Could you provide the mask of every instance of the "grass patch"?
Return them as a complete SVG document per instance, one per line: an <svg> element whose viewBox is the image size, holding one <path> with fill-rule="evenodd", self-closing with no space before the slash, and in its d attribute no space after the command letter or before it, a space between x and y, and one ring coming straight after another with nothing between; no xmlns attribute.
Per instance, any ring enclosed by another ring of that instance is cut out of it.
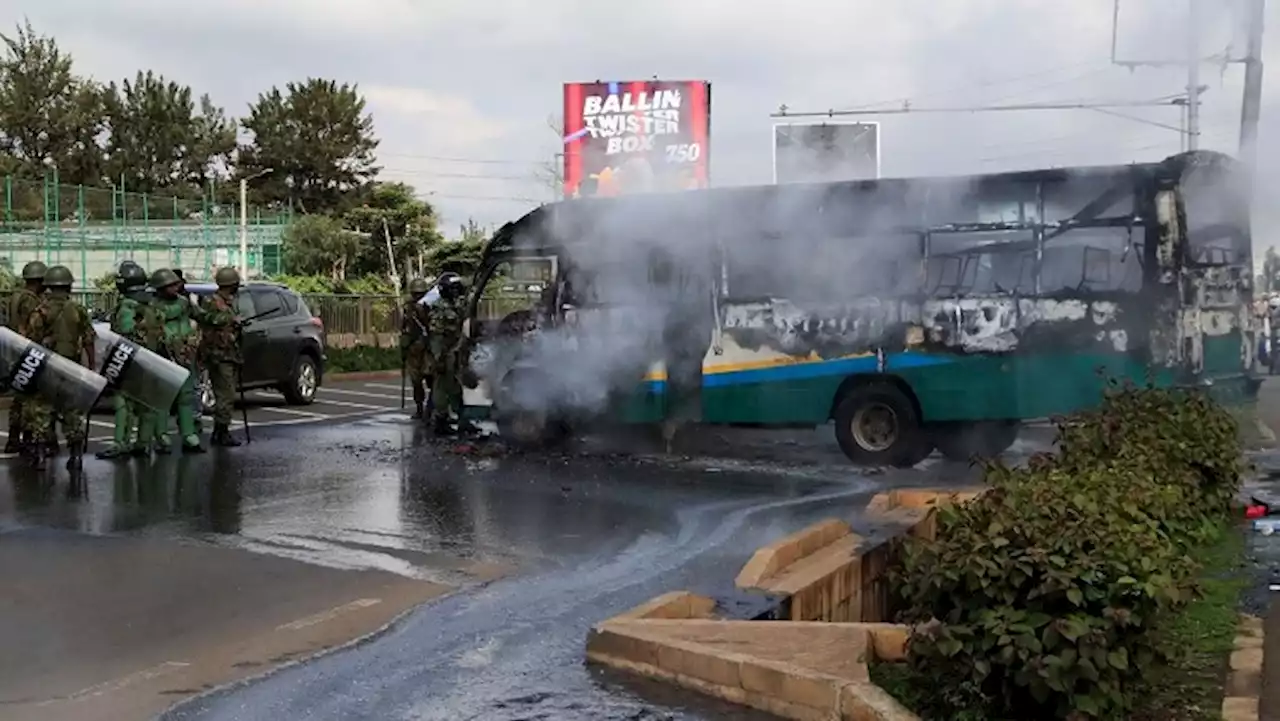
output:
<svg viewBox="0 0 1280 721"><path fill-rule="evenodd" d="M1246 542L1243 530L1238 525L1223 526L1216 542L1202 549L1195 559L1203 566L1198 578L1203 594L1187 605L1164 629L1162 643L1173 658L1170 665L1153 673L1142 694L1150 703L1134 719L1144 721L1218 721L1221 717L1221 709L1227 665L1239 622L1239 598L1250 581L1243 569Z"/></svg>
<svg viewBox="0 0 1280 721"><path fill-rule="evenodd" d="M1203 548L1194 557L1202 567L1198 577L1202 594L1186 606L1162 630L1162 644L1171 657L1170 664L1151 673L1140 694L1148 702L1132 716L1132 721L1219 721L1228 661L1239 622L1239 598L1250 581L1244 567L1246 541L1242 527L1225 524L1214 543ZM927 680L904 663L872 663L870 667L871 680L909 709L922 708ZM950 717L947 721L1007 721L964 712Z"/></svg>
<svg viewBox="0 0 1280 721"><path fill-rule="evenodd" d="M375 346L356 346L348 348L327 348L327 373L361 372L395 370L402 368L401 354L398 348L383 348Z"/></svg>

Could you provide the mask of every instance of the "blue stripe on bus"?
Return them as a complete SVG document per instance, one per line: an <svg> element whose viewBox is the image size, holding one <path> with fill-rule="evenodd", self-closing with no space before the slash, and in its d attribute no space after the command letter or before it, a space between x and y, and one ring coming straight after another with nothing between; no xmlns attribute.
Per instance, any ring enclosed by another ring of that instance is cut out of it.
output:
<svg viewBox="0 0 1280 721"><path fill-rule="evenodd" d="M799 380L833 376L842 376L856 373L877 372L877 358L873 355L852 358L798 363L791 363L763 368L738 370L704 375L702 387L720 387L745 384ZM953 362L950 357L937 355L916 353L898 353L885 355L886 373L898 369L941 365Z"/></svg>

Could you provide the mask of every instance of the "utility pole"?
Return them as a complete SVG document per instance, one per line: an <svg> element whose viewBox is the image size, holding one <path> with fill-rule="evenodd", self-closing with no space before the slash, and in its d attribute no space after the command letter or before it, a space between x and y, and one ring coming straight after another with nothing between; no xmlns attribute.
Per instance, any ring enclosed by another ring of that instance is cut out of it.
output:
<svg viewBox="0 0 1280 721"><path fill-rule="evenodd" d="M1200 70L1201 58L1199 38L1200 23L1199 0L1188 0L1189 5L1188 12L1187 97L1187 148L1193 152L1199 148L1200 124Z"/></svg>
<svg viewBox="0 0 1280 721"><path fill-rule="evenodd" d="M240 219L239 226L239 251L240 255L239 270L242 281L248 281L248 254L247 187L248 181L258 178L273 172L273 168L265 168L254 174L240 179L239 186Z"/></svg>

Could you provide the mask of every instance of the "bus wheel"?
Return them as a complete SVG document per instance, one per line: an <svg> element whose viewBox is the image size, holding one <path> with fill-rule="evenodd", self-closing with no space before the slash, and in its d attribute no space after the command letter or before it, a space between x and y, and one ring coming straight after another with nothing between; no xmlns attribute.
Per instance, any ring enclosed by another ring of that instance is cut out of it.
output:
<svg viewBox="0 0 1280 721"><path fill-rule="evenodd" d="M1009 448L1016 440L1019 429L1019 423L1015 421L980 421L937 424L931 429L934 441L938 449L947 459L955 461L969 461L975 457L984 458L994 458Z"/></svg>
<svg viewBox="0 0 1280 721"><path fill-rule="evenodd" d="M499 416L497 420L499 436L517 446L530 448L556 444L568 438L570 430L566 423L549 418L544 414L535 412L521 411Z"/></svg>
<svg viewBox="0 0 1280 721"><path fill-rule="evenodd" d="M932 451L932 444L927 434L923 432L912 401L899 389L891 385L884 383L853 387L838 404L834 414L837 440L843 452L853 462L862 465L889 465L903 467L913 466L923 460Z"/></svg>

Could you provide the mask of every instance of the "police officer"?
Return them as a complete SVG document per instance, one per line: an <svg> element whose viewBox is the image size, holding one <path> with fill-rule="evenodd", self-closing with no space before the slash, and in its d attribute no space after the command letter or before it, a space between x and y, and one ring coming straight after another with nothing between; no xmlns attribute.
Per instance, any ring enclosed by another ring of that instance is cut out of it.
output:
<svg viewBox="0 0 1280 721"><path fill-rule="evenodd" d="M89 312L70 297L75 278L66 266L56 265L47 269L44 280L47 293L27 319L23 335L64 357L83 364L90 369L95 368L95 344L96 336ZM37 467L43 467L49 443L53 441L54 431L53 421L59 421L67 441L70 457L67 463L68 470L80 469L86 441L85 419L78 414L58 411L47 403L33 398L24 407L24 424L33 440L26 450L29 457Z"/></svg>
<svg viewBox="0 0 1280 721"><path fill-rule="evenodd" d="M432 384L429 374L432 364L427 334L429 319L429 311L422 301L429 289L427 281L421 278L414 278L408 285L410 299L404 306L402 312L403 319L400 340L403 370L411 386L415 410L411 416L415 419L424 419L424 404L426 400L426 391Z"/></svg>
<svg viewBox="0 0 1280 721"><path fill-rule="evenodd" d="M181 295L182 281L171 269L159 269L152 274L150 284L155 294L146 314L144 342L149 348L190 371L189 376L179 391L176 401L178 427L184 454L204 452L194 420L193 396L196 376L195 369L199 339L192 323L192 304ZM164 435L161 429L168 430L168 412L162 410L153 412L155 433L163 443Z"/></svg>
<svg viewBox="0 0 1280 721"><path fill-rule="evenodd" d="M21 327L39 304L44 290L43 283L47 268L43 262L33 261L26 264L22 270L23 287L16 291L9 299L7 318L10 329L21 332ZM25 399L20 395L14 394L9 413L9 433L4 449L5 453L18 453L22 449L23 437L23 426L22 421Z"/></svg>
<svg viewBox="0 0 1280 721"><path fill-rule="evenodd" d="M430 307L428 330L429 345L434 363L432 392L432 424L434 432L442 435L454 432L450 422L451 412L457 413L461 431L469 425L462 420L462 373L465 364L462 329L462 324L465 317L463 281L455 274L447 273L441 276L437 284L441 300Z"/></svg>
<svg viewBox="0 0 1280 721"><path fill-rule="evenodd" d="M126 260L119 266L116 276L116 287L119 297L111 319L111 330L130 341L146 346L142 332L145 326L144 312L151 299L147 292L147 276L145 270L133 260ZM142 456L149 454L154 430L150 410L118 392L113 398L113 405L115 410L113 443L111 447L96 454L99 459L116 459L131 454Z"/></svg>
<svg viewBox="0 0 1280 721"><path fill-rule="evenodd" d="M238 271L231 267L217 269L214 279L218 289L214 294L202 299L197 320L201 328L200 357L202 365L207 369L214 397L214 430L210 440L215 446L233 447L241 445L229 432L239 377L239 368L243 361L240 346L240 328L243 320L237 315L236 300L241 280Z"/></svg>

